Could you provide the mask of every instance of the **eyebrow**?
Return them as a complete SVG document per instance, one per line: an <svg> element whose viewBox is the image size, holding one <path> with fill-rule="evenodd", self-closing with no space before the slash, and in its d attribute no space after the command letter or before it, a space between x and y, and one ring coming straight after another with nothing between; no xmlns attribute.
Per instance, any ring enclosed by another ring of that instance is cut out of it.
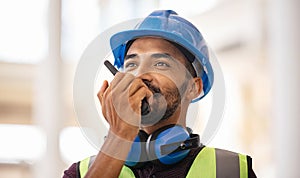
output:
<svg viewBox="0 0 300 178"><path fill-rule="evenodd" d="M136 54L128 54L130 55L127 55L124 57L124 61L129 59L132 58L136 57L138 55Z"/></svg>
<svg viewBox="0 0 300 178"><path fill-rule="evenodd" d="M157 59L162 58L164 58L174 61L174 59L170 54L166 53L153 53L152 55L151 53L151 58ZM126 60L137 57L139 55L135 53L134 54L130 54L125 56L124 59L125 60Z"/></svg>
<svg viewBox="0 0 300 178"><path fill-rule="evenodd" d="M166 53L153 53L155 54L151 54L151 57L156 59L161 58L165 58L170 60L174 60L174 59L170 54Z"/></svg>

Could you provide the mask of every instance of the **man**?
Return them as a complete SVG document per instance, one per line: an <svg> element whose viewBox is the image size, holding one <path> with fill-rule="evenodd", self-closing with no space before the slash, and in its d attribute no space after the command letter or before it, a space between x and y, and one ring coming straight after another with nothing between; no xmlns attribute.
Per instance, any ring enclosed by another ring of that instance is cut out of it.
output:
<svg viewBox="0 0 300 178"><path fill-rule="evenodd" d="M152 13L147 17L133 30L118 33L111 37L111 45L115 60L115 65L123 70L117 73L111 83L104 81L98 95L104 117L110 125L109 132L102 147L97 156L91 157L74 164L64 173L64 177L102 177L106 178L115 177L180 177L196 177L213 178L228 177L232 178L239 177L256 177L252 169L251 157L223 150L206 147L199 143L199 136L186 127L186 115L190 103L201 99L208 93L212 86L213 80L213 71L210 64L206 44L201 34L191 23L177 15L173 10L159 10Z"/></svg>

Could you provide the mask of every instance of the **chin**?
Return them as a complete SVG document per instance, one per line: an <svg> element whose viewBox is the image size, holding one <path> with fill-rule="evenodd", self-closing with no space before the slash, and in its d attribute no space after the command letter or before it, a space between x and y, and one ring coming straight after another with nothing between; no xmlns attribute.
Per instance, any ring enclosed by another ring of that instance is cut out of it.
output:
<svg viewBox="0 0 300 178"><path fill-rule="evenodd" d="M163 118L165 112L154 112L152 111L146 115L143 115L141 118L141 124L144 126L152 126L158 123L162 120L165 120L164 117Z"/></svg>

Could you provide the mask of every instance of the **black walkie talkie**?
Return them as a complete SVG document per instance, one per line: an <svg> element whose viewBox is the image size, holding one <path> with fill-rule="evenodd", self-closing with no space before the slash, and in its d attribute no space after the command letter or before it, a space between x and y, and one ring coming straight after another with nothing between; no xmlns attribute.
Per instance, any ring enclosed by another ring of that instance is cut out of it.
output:
<svg viewBox="0 0 300 178"><path fill-rule="evenodd" d="M150 107L148 102L146 98L145 97L142 101L141 111L141 115L147 115L150 111ZM114 76L118 71L107 59L105 62L104 60L104 64Z"/></svg>

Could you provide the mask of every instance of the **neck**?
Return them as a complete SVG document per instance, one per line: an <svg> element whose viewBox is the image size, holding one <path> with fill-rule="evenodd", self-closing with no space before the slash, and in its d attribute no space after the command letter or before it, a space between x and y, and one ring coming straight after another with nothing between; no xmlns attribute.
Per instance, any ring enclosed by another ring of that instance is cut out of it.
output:
<svg viewBox="0 0 300 178"><path fill-rule="evenodd" d="M143 129L146 133L151 134L160 128L165 126L168 125L175 124L180 125L184 127L186 127L186 109L182 109L182 107L178 107L177 109L172 116L153 125L149 126L142 126L142 131Z"/></svg>

